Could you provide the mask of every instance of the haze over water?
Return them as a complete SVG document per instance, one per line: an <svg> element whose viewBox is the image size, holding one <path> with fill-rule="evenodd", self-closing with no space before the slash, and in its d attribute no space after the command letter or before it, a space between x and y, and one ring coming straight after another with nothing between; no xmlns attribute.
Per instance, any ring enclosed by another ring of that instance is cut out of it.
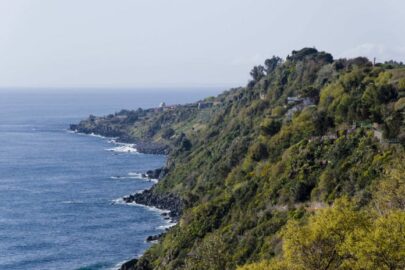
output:
<svg viewBox="0 0 405 270"><path fill-rule="evenodd" d="M114 203L123 196L151 187L152 183L140 178L135 174L163 166L165 161L165 156L109 151L116 146L107 139L71 133L66 130L70 123L76 123L90 114L99 115L113 113L122 109L130 109L154 107L164 100L167 104L186 103L219 93L218 89L194 89L178 91L165 89L100 91L71 91L67 90L61 91L25 91L1 90L0 95L0 269L16 270L21 269L110 269L122 262L142 253L148 246L144 239L148 236L162 232L167 223L158 212L142 206L132 206Z"/></svg>

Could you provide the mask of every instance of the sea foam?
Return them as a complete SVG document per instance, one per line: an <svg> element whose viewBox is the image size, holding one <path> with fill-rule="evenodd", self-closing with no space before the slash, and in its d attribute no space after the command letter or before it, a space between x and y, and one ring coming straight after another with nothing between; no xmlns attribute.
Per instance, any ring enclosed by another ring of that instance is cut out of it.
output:
<svg viewBox="0 0 405 270"><path fill-rule="evenodd" d="M74 134L89 136L98 138L103 139L108 139L108 143L110 143L116 145L116 147L113 147L105 149L105 150L118 153L138 153L137 149L135 148L135 144L117 142L117 137L106 137L98 134L92 133L89 134L83 133L77 131L67 130L67 132L72 133L76 133Z"/></svg>
<svg viewBox="0 0 405 270"><path fill-rule="evenodd" d="M89 133L91 134L87 134L90 136L104 139L107 138L107 137L93 133Z"/></svg>
<svg viewBox="0 0 405 270"><path fill-rule="evenodd" d="M136 172L131 172L127 174L129 175L123 176L118 175L116 176L111 176L110 179L119 180L135 179L138 180L147 181L155 183L159 182L158 181L157 179L151 179L146 177L145 174Z"/></svg>
<svg viewBox="0 0 405 270"><path fill-rule="evenodd" d="M130 172L129 171L128 176L132 178L137 179L148 181L156 183L158 182L158 179L155 179L146 177L146 175L142 173L136 172Z"/></svg>
<svg viewBox="0 0 405 270"><path fill-rule="evenodd" d="M123 200L123 198L120 198L112 200L112 204L123 204L131 206L142 207L154 212L156 212L162 214L166 214L170 213L170 210L162 209L152 206L145 205L143 204L139 204L135 202L132 202L128 203ZM164 224L166 225L159 226L158 228L162 227L163 228L169 225L170 224ZM173 224L174 223L169 222L171 224ZM176 224L172 225L170 226L174 226ZM137 191L140 192L142 191Z"/></svg>
<svg viewBox="0 0 405 270"><path fill-rule="evenodd" d="M168 222L168 224L159 226L158 225L157 229L165 230L170 228L176 225L178 223L172 222Z"/></svg>
<svg viewBox="0 0 405 270"><path fill-rule="evenodd" d="M108 148L105 150L119 153L136 153L138 152L134 144L124 144L126 145L121 145L116 147L110 148Z"/></svg>

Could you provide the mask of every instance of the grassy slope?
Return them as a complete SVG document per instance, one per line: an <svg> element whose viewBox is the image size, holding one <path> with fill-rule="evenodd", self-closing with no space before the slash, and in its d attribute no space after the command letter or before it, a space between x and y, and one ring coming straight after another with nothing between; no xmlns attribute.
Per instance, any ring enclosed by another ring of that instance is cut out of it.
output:
<svg viewBox="0 0 405 270"><path fill-rule="evenodd" d="M169 144L171 148L168 165L170 173L155 187L155 192L174 193L181 197L185 206L184 213L178 225L169 231L161 241L148 250L138 263L137 269L233 269L239 265L271 258L281 253L281 243L277 233L291 219L302 219L343 195L348 195L361 207L367 205L373 197L375 183L382 177L385 168L404 155L404 100L403 96L405 75L404 68L373 67L362 58L348 61L331 61L325 53L303 50L294 53L287 61L247 87L230 90L213 99L219 104L207 109L179 107L169 112L150 113L147 117L126 123L118 121L115 125L126 130L135 138L146 138ZM292 105L286 105L286 97L311 95L317 103L296 113L289 119L286 114ZM376 139L371 124L375 122L379 123L377 130L384 132L386 139L402 143L392 144ZM173 128L174 135L165 138L161 135ZM354 121L357 127L350 130Z"/></svg>

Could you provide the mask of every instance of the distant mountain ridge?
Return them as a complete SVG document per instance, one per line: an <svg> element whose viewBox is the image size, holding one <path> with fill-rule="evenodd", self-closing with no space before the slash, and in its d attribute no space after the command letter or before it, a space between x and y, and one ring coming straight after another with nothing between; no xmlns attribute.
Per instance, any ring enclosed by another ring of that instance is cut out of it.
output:
<svg viewBox="0 0 405 270"><path fill-rule="evenodd" d="M404 148L405 142L405 65L393 61L383 64L374 64L364 57L334 60L331 54L310 48L294 51L284 60L278 57L267 59L264 64L253 68L251 72L252 79L246 87L237 88L192 104L167 106L146 110L124 111L103 117L92 116L70 128L82 132L99 134L138 144L140 152L168 154L167 174L146 194L164 198L172 197L180 216L178 225L172 228L140 258L127 263L122 269L259 269L404 269L405 246L399 228L405 226ZM392 236L376 238L362 234L362 230L376 233L385 226L393 232ZM332 216L341 222L332 224L325 221ZM353 251L351 241L364 244ZM312 257L305 250L320 255ZM339 238L334 237L332 232L339 232ZM378 251L373 245L382 246ZM326 224L318 229L317 224Z"/></svg>

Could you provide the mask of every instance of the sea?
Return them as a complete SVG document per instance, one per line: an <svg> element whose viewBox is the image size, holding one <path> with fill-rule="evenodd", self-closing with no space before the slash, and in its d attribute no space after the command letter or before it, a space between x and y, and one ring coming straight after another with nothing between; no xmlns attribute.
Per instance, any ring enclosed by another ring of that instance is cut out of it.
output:
<svg viewBox="0 0 405 270"><path fill-rule="evenodd" d="M69 124L76 123L90 115L105 115L125 109L132 109L157 107L161 101L168 105L189 103L222 92L222 88L193 88L171 89L167 88L128 89L0 89L0 270L90 269L116 269L125 261L141 255L152 244L145 242L146 236L158 234L173 225L162 216L163 211L139 205L122 203L121 197L150 188L155 183L141 176L147 170L163 167L167 158L162 155L149 155L135 152L136 146L118 144L114 140L95 135L78 134L68 130Z"/></svg>

